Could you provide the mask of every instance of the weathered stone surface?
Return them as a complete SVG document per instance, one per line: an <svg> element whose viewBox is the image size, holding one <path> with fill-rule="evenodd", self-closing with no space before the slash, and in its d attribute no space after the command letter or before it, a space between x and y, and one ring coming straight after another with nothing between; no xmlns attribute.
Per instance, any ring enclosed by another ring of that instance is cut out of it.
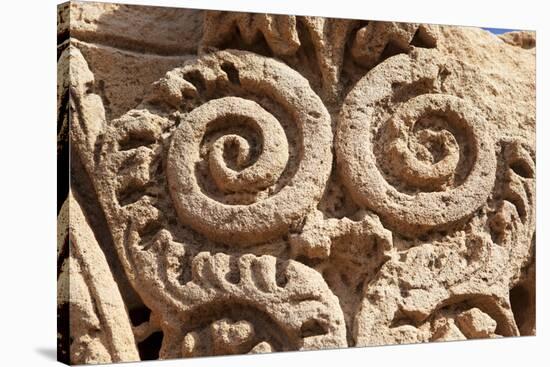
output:
<svg viewBox="0 0 550 367"><path fill-rule="evenodd" d="M529 31L516 31L510 32L498 36L505 42L512 45L521 47L525 49L530 49L535 48L536 44L536 37L535 32Z"/></svg>
<svg viewBox="0 0 550 367"><path fill-rule="evenodd" d="M148 54L175 55L189 54L195 52L202 35L203 18L200 10L160 7L73 1L61 6L63 10L58 16L58 33L70 31L70 36L83 41L111 46L120 49Z"/></svg>
<svg viewBox="0 0 550 367"><path fill-rule="evenodd" d="M58 234L58 258L61 262L61 268L58 277L58 308L68 310L70 337L70 352L71 362L79 364L138 361L139 357L132 329L124 303L104 255L96 240L92 230L89 226L82 210L75 198L70 193L61 211Z"/></svg>
<svg viewBox="0 0 550 367"><path fill-rule="evenodd" d="M476 28L294 16L206 11L74 2L60 7L58 15L58 155L63 168L71 164L70 188L61 186L60 196L77 209L59 211L59 257L60 344L65 360L78 363L171 358L455 340L535 334L535 34L515 33L498 37ZM67 320L64 307L76 309Z"/></svg>
<svg viewBox="0 0 550 367"><path fill-rule="evenodd" d="M496 329L497 325L496 321L494 320L488 315L476 308L473 308L469 310L462 313L457 316L457 320L460 327L464 334L471 338L485 338L489 337L493 335Z"/></svg>

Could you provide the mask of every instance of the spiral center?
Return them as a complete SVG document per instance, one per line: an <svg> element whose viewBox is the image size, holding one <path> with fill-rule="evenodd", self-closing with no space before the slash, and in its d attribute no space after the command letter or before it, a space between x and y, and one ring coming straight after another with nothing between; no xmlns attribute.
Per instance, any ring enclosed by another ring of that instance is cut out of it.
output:
<svg viewBox="0 0 550 367"><path fill-rule="evenodd" d="M419 191L429 192L436 191L443 191L448 187L456 184L456 177L461 161L461 145L467 145L460 133L460 122L450 111L434 110L413 100L408 103L382 126L381 139L379 146L378 160L389 181L397 187L414 192Z"/></svg>

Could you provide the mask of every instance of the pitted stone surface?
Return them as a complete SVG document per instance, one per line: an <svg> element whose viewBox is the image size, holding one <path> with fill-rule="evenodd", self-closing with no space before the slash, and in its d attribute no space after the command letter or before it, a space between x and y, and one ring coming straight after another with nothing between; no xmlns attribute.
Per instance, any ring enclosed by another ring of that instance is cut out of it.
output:
<svg viewBox="0 0 550 367"><path fill-rule="evenodd" d="M61 163L71 166L70 198L59 214L58 256L60 348L66 361L81 363L159 359L471 339L535 334L535 33L519 32L497 37L477 28L280 15L240 13L73 2L59 7L58 154Z"/></svg>
<svg viewBox="0 0 550 367"><path fill-rule="evenodd" d="M441 55L436 52L420 50L409 55L399 55L382 64L362 78L345 99L338 123L336 143L337 159L343 181L354 198L379 214L399 231L412 235L416 235L457 222L474 212L488 199L495 178L496 162L494 147L487 125L473 106L459 98L438 92L440 69L445 66ZM391 96L398 96L404 100L393 101ZM458 140L466 146L460 148Z"/></svg>

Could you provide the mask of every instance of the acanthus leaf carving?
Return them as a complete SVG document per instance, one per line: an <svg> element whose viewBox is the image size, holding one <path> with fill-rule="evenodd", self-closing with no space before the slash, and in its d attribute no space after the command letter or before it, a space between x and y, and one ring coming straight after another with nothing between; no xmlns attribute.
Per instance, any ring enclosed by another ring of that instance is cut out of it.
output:
<svg viewBox="0 0 550 367"><path fill-rule="evenodd" d="M203 34L195 54L182 56L183 64L170 70L136 99L136 106L112 121L106 121L102 84L77 48L90 48L89 39L71 44L61 53L63 63L72 58L74 76L58 100L65 111L67 97L72 108L71 142L93 187L126 276L150 313L137 318L132 329L138 345L160 333L159 358L168 358L313 349L534 334L535 148L522 136L531 134L527 125L521 138L501 129L502 106L493 101L510 92L497 77L463 61L446 42L460 34L442 26L297 16L205 11L202 15ZM139 57L140 43L133 40L125 58ZM516 119L530 123L532 116L519 104ZM513 87L524 88L519 77ZM478 87L488 98L473 92Z"/></svg>

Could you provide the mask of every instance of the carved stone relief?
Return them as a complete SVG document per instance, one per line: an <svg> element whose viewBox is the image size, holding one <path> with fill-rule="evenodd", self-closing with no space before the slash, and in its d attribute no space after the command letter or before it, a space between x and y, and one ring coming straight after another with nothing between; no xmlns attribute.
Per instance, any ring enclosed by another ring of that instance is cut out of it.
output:
<svg viewBox="0 0 550 367"><path fill-rule="evenodd" d="M528 335L535 335L535 34L519 33L499 38L477 28L432 25L71 2L58 8L58 154L61 169L71 168L69 187L60 186L58 253L60 359L73 364L333 348Z"/></svg>

